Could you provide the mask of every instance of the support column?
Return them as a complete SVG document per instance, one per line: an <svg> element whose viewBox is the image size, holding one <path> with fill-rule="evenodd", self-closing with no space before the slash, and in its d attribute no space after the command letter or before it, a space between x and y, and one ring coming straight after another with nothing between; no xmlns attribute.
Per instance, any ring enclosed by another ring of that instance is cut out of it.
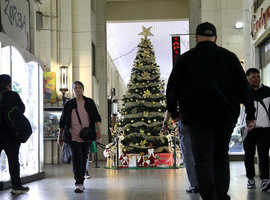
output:
<svg viewBox="0 0 270 200"><path fill-rule="evenodd" d="M195 39L193 34L195 34L197 25L201 23L201 0L189 0L189 33L191 34L190 37L190 49L194 47L195 47L196 43Z"/></svg>
<svg viewBox="0 0 270 200"><path fill-rule="evenodd" d="M96 75L99 82L99 107L98 107L100 114L102 118L101 128L102 130L102 139L101 143L106 144L108 144L108 118L107 101L108 97L107 90L107 58L106 29L106 1L104 0L98 0L96 5L97 25L97 45L96 49L97 51L97 55L96 59L97 59L96 65L97 63L97 68ZM103 150L99 148L98 150L98 154L99 160L105 160L104 156L103 155Z"/></svg>

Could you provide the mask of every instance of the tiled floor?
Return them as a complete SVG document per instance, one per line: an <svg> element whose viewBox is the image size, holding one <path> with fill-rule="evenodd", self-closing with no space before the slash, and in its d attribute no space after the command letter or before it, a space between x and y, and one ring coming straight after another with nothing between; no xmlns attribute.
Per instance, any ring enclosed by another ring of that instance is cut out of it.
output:
<svg viewBox="0 0 270 200"><path fill-rule="evenodd" d="M46 174L46 178L41 180L26 184L31 189L28 193L20 195L12 195L9 190L0 191L0 200L84 200L167 200L201 200L200 196L197 194L187 194L184 190L188 187L188 183L185 170L184 168L178 169L159 169L119 170L110 170L102 168L91 168L91 179L87 179L85 182L86 189L84 193L73 193L73 187L74 183L71 165L61 164L57 165L46 165L44 168ZM231 184L229 193L233 200L270 200L270 191L262 193L259 187L260 181L256 177L257 187L255 190L246 190L246 181L243 162L231 162ZM105 163L98 163L102 166Z"/></svg>

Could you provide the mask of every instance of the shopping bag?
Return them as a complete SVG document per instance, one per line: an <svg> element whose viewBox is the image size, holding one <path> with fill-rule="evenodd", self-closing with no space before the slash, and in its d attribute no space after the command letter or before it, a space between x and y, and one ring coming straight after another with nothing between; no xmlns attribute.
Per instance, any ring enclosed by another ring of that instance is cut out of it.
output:
<svg viewBox="0 0 270 200"><path fill-rule="evenodd" d="M64 163L69 164L71 163L72 153L69 145L65 144L64 145L61 157L61 161Z"/></svg>
<svg viewBox="0 0 270 200"><path fill-rule="evenodd" d="M96 143L95 141L92 141L90 147L91 148L89 148L91 153L96 153L97 152L97 148Z"/></svg>

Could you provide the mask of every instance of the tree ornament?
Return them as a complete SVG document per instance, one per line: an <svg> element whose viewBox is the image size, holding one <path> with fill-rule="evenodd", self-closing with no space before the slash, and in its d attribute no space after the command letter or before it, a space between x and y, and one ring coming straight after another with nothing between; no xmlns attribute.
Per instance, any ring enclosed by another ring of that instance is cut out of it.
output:
<svg viewBox="0 0 270 200"><path fill-rule="evenodd" d="M155 119L152 121L156 122L158 120Z"/></svg>
<svg viewBox="0 0 270 200"><path fill-rule="evenodd" d="M145 79L149 80L150 78L150 73L149 73L145 71L144 71L143 75L142 75L144 79ZM149 82L149 81L148 80L148 82Z"/></svg>
<svg viewBox="0 0 270 200"><path fill-rule="evenodd" d="M157 102L153 101L152 104L155 104Z"/></svg>
<svg viewBox="0 0 270 200"><path fill-rule="evenodd" d="M131 129L127 129L128 133L130 130Z"/></svg>
<svg viewBox="0 0 270 200"><path fill-rule="evenodd" d="M140 134L144 134L144 130L142 129L140 129Z"/></svg>
<svg viewBox="0 0 270 200"><path fill-rule="evenodd" d="M149 120L146 122L150 124L151 122L151 120Z"/></svg>
<svg viewBox="0 0 270 200"><path fill-rule="evenodd" d="M146 39L147 39L148 36L155 36L150 32L152 27L152 26L148 28L146 28L143 26L142 25L143 31L137 35L143 35L145 40Z"/></svg>
<svg viewBox="0 0 270 200"><path fill-rule="evenodd" d="M137 146L139 146L139 143L134 144Z"/></svg>
<svg viewBox="0 0 270 200"><path fill-rule="evenodd" d="M146 134L149 136L151 136L151 133L149 132Z"/></svg>
<svg viewBox="0 0 270 200"><path fill-rule="evenodd" d="M158 112L161 112L161 109L158 109Z"/></svg>
<svg viewBox="0 0 270 200"><path fill-rule="evenodd" d="M137 108L135 108L131 110L132 115L133 114L136 114L137 112Z"/></svg>
<svg viewBox="0 0 270 200"><path fill-rule="evenodd" d="M142 118L141 121L144 121L144 118Z"/></svg>
<svg viewBox="0 0 270 200"><path fill-rule="evenodd" d="M140 145L141 147L145 147L146 141L147 140L142 141L144 140L141 140Z"/></svg>
<svg viewBox="0 0 270 200"><path fill-rule="evenodd" d="M135 92L138 92L138 89L136 89Z"/></svg>
<svg viewBox="0 0 270 200"><path fill-rule="evenodd" d="M131 120L131 123L134 123L134 120Z"/></svg>
<svg viewBox="0 0 270 200"><path fill-rule="evenodd" d="M149 98L151 94L151 92L147 89L148 90L144 91L143 97L145 98Z"/></svg>
<svg viewBox="0 0 270 200"><path fill-rule="evenodd" d="M148 111L144 111L143 115L144 117L148 117L149 116L149 112Z"/></svg>

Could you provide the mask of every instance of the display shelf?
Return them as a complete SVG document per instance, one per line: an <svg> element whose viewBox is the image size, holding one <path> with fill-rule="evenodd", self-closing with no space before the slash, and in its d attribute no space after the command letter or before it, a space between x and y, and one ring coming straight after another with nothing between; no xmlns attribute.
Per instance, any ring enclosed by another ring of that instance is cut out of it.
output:
<svg viewBox="0 0 270 200"><path fill-rule="evenodd" d="M62 110L62 108L58 107L52 107L48 108L44 108L44 140L53 140L58 138L59 126L59 122Z"/></svg>

